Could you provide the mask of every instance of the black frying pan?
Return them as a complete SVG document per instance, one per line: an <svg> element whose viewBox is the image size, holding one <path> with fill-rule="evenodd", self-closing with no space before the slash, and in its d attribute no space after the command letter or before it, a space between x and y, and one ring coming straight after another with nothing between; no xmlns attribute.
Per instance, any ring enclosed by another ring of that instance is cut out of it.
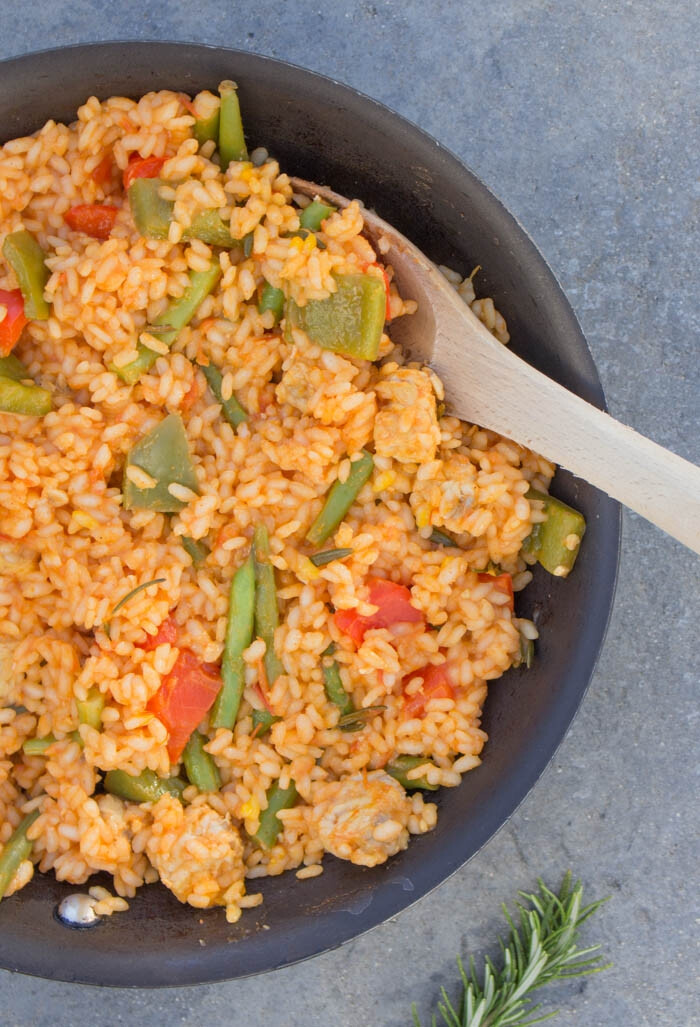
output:
<svg viewBox="0 0 700 1027"><path fill-rule="evenodd" d="M327 856L323 876L299 883L292 874L263 880L264 905L244 913L238 925L227 924L222 910L202 912L180 904L160 884L141 889L126 913L117 914L91 930L71 931L53 919L56 902L77 888L39 874L24 891L0 903L0 966L55 979L116 986L182 985L240 977L278 967L332 948L392 916L440 883L474 854L511 815L554 754L583 697L601 647L612 603L617 568L620 518L617 503L562 471L555 479L554 492L583 511L589 528L573 577L561 582L540 571L520 600L521 612L536 619L541 633L534 669L512 671L491 686L483 723L490 736L482 766L467 775L459 788L438 792L439 826L382 867L369 870ZM74 46L0 62L0 141L35 131L48 119L73 121L77 107L91 94L139 96L149 90L171 88L192 94L230 77L237 82L250 146L265 145L289 173L331 185L342 194L361 197L435 260L467 273L479 262L479 293L494 296L508 323L515 352L598 407L605 403L597 373L580 328L551 271L523 230L481 182L438 143L386 108L347 87L279 61L226 49L180 43L133 42Z"/></svg>

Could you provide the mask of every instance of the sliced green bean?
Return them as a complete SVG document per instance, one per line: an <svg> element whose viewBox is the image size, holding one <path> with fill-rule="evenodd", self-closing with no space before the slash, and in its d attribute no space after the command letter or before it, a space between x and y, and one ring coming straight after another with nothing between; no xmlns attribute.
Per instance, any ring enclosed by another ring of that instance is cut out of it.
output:
<svg viewBox="0 0 700 1027"><path fill-rule="evenodd" d="M260 313L264 313L269 310L273 312L276 324L280 321L284 313L285 295L282 289L273 286L266 281L261 293L258 305L258 309Z"/></svg>
<svg viewBox="0 0 700 1027"><path fill-rule="evenodd" d="M210 721L213 727L232 729L236 720L245 684L245 665L242 653L252 643L255 608L255 576L254 557L252 553L236 572L231 583L225 640L221 666L222 687L213 706Z"/></svg>
<svg viewBox="0 0 700 1027"><path fill-rule="evenodd" d="M173 344L182 328L189 324L204 300L215 288L221 276L221 270L218 262L213 262L206 271L191 271L189 277L191 282L181 297L172 301L156 319L153 327L166 329L158 332L158 338L169 347ZM139 342L137 348L138 355L134 360L122 367L117 367L112 363L109 368L128 384L134 384L145 372L149 371L156 361L158 354Z"/></svg>
<svg viewBox="0 0 700 1027"><path fill-rule="evenodd" d="M268 685L272 686L278 677L284 673L284 668L275 651L275 631L279 623L279 616L274 568L269 558L270 552L268 533L265 525L261 522L256 525L253 542L255 569L255 634L265 642L266 648L264 662Z"/></svg>
<svg viewBox="0 0 700 1027"><path fill-rule="evenodd" d="M273 714L266 710L253 710L252 716L253 730L253 735L258 738L262 737L269 732L273 724L279 722L282 718Z"/></svg>
<svg viewBox="0 0 700 1027"><path fill-rule="evenodd" d="M550 573L558 577L566 577L574 566L586 528L586 523L582 514L558 499L540 491L530 488L526 494L527 499L541 501L548 520L534 525L532 534L525 548L536 555L539 563Z"/></svg>
<svg viewBox="0 0 700 1027"><path fill-rule="evenodd" d="M192 734L183 752L183 761L189 782L203 792L214 792L219 790L221 786L221 779L219 771L213 757L203 748L208 740L196 729Z"/></svg>
<svg viewBox="0 0 700 1027"><path fill-rule="evenodd" d="M95 686L88 691L86 699L77 701L77 706L79 721L82 724L87 724L97 730L101 730L102 724L102 714L105 704L105 695Z"/></svg>
<svg viewBox="0 0 700 1027"><path fill-rule="evenodd" d="M26 815L14 831L0 853L0 900L4 897L11 882L20 865L31 856L33 844L27 837L28 830L38 817L41 812L37 809Z"/></svg>
<svg viewBox="0 0 700 1027"><path fill-rule="evenodd" d="M243 128L237 89L233 82L225 81L220 84L219 90L221 98L219 132L219 152L222 170L226 171L231 161L246 161L248 157Z"/></svg>
<svg viewBox="0 0 700 1027"><path fill-rule="evenodd" d="M434 784L430 784L425 776L411 779L407 776L409 771L431 761L423 756L399 755L386 765L385 771L399 782L407 791L417 789L431 791L437 790L439 786Z"/></svg>
<svg viewBox="0 0 700 1027"><path fill-rule="evenodd" d="M202 371L209 387L217 401L221 405L224 416L231 426L235 428L242 423L248 420L249 416L233 394L227 401L223 399L221 388L223 379L221 371L214 365L210 363L206 365L198 365Z"/></svg>
<svg viewBox="0 0 700 1027"><path fill-rule="evenodd" d="M336 661L326 658L322 664L322 670L325 692L329 702L333 703L340 710L341 718L354 712L354 706L352 698L346 691L341 679L339 667Z"/></svg>
<svg viewBox="0 0 700 1027"><path fill-rule="evenodd" d="M56 737L52 734L25 740L22 746L22 750L25 755L32 756L43 756L51 746L57 742ZM72 741L76 742L82 747L82 740L79 732L76 730L69 734L68 738Z"/></svg>
<svg viewBox="0 0 700 1027"><path fill-rule="evenodd" d="M338 722L338 726L340 730L347 733L362 730L370 719L378 713L386 709L386 705L374 705L349 712L341 717Z"/></svg>
<svg viewBox="0 0 700 1027"><path fill-rule="evenodd" d="M363 487L371 476L374 464L372 455L365 450L361 450L363 456L351 463L351 470L345 482L335 481L328 493L323 508L307 533L306 540L315 545L319 545L326 541L335 531L346 515Z"/></svg>
<svg viewBox="0 0 700 1027"><path fill-rule="evenodd" d="M0 411L27 416L43 416L50 412L53 406L51 392L35 385L25 384L10 377L0 374Z"/></svg>
<svg viewBox="0 0 700 1027"><path fill-rule="evenodd" d="M219 132L220 99L208 91L203 91L195 96L193 103L195 122L193 133L200 147L206 142L212 140L217 141Z"/></svg>
<svg viewBox="0 0 700 1027"><path fill-rule="evenodd" d="M196 540L187 536L181 536L181 544L191 558L194 565L197 566L203 564L209 554L209 548L200 540Z"/></svg>
<svg viewBox="0 0 700 1027"><path fill-rule="evenodd" d="M318 200L314 200L307 206L303 210L300 215L300 226L311 231L316 231L320 230L322 222L337 210L335 207L324 203Z"/></svg>
<svg viewBox="0 0 700 1027"><path fill-rule="evenodd" d="M180 777L160 778L153 770L147 769L136 775L131 775L122 770L111 770L106 773L103 784L106 791L125 800L140 803L156 801L164 795L169 794L180 800L187 785Z"/></svg>
<svg viewBox="0 0 700 1027"><path fill-rule="evenodd" d="M175 513L182 509L186 504L171 494L168 487L172 484L181 484L195 493L199 492L198 480L190 455L184 426L179 415L170 414L137 442L128 453L123 482L123 502L126 509L148 509L160 512ZM156 482L152 488L142 488L134 484L126 473L132 465L146 472Z"/></svg>
<svg viewBox="0 0 700 1027"><path fill-rule="evenodd" d="M317 567L324 566L334 561L343 559L352 554L353 550L349 548L341 548L337 549L333 549L312 555L310 558L311 562Z"/></svg>
<svg viewBox="0 0 700 1027"><path fill-rule="evenodd" d="M278 783L273 784L267 792L267 807L260 815L259 827L254 838L262 848L268 850L273 847L283 825L276 814L281 810L291 808L297 800L297 790L293 781L289 786L283 790Z"/></svg>
<svg viewBox="0 0 700 1027"><path fill-rule="evenodd" d="M45 263L45 254L34 237L27 230L20 230L7 236L3 244L3 255L14 272L24 299L24 315L31 320L47 320L50 315L50 307L44 298L44 291L49 278L49 271Z"/></svg>

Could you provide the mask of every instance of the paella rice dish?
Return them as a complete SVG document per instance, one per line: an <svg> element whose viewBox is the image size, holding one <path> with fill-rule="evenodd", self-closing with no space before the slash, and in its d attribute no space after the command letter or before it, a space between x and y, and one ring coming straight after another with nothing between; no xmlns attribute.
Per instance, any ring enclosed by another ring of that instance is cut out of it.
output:
<svg viewBox="0 0 700 1027"><path fill-rule="evenodd" d="M369 867L383 863L437 823L434 793L478 767L486 738L479 720L489 684L514 666L530 667L537 628L515 611L537 561L559 578L571 571L586 526L580 514L548 495L554 465L513 442L448 415L441 383L428 367L409 362L391 339L391 323L416 312L415 302L401 297L380 249L363 234L363 210L356 200L341 210L297 193L284 168L261 146L248 153L236 85L224 81L215 92L87 99L71 125L54 122L0 147L0 899L28 885L36 869L79 886L101 871L111 876L114 892L88 884L97 915L122 910L140 886L159 880L182 902L201 909L220 905L231 923L262 900L254 879L294 870L300 879L319 875L326 855ZM508 343L506 323L489 298L476 298L473 279L443 269L455 288L500 341Z"/></svg>

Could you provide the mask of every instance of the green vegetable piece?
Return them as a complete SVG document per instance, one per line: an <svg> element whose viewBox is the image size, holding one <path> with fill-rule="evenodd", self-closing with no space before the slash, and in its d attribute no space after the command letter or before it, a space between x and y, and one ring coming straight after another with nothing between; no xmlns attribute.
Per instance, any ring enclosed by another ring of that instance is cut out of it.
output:
<svg viewBox="0 0 700 1027"><path fill-rule="evenodd" d="M538 561L548 572L558 577L566 577L574 566L586 528L586 523L583 515L568 505L552 496L531 488L526 494L526 498L543 502L547 520L536 525L538 529L532 544L536 547L529 551L536 553Z"/></svg>
<svg viewBox="0 0 700 1027"><path fill-rule="evenodd" d="M220 100L209 91L203 91L196 95L193 102L195 121L193 132L194 136L201 147L205 142L212 140L217 141L219 132Z"/></svg>
<svg viewBox="0 0 700 1027"><path fill-rule="evenodd" d="M245 684L245 668L242 653L252 643L255 606L255 576L254 557L252 553L236 572L231 583L226 633L221 666L222 687L215 701L211 715L211 723L214 728L232 729L236 720Z"/></svg>
<svg viewBox="0 0 700 1027"><path fill-rule="evenodd" d="M324 566L336 560L343 559L352 554L354 550L347 548L341 548L337 549L333 549L312 555L310 558L311 562L317 567Z"/></svg>
<svg viewBox="0 0 700 1027"><path fill-rule="evenodd" d="M248 157L243 128L239 102L236 87L233 82L221 82L219 89L221 97L219 132L219 152L222 170L226 171L231 161L246 161Z"/></svg>
<svg viewBox="0 0 700 1027"><path fill-rule="evenodd" d="M186 504L172 495L168 490L169 485L178 483L198 494L199 490L197 478L190 456L184 427L180 415L170 414L132 447L128 454L123 483L124 505L126 509L148 509L160 512L173 513L182 509ZM126 473L129 466L134 466L142 469L156 481L154 487L149 489L139 488L131 482Z"/></svg>
<svg viewBox="0 0 700 1027"><path fill-rule="evenodd" d="M434 784L430 784L425 776L413 779L408 778L408 772L430 761L426 756L399 755L387 764L385 768L386 772L400 783L405 790L419 790L436 791L439 786Z"/></svg>
<svg viewBox="0 0 700 1027"><path fill-rule="evenodd" d="M166 329L158 332L158 338L168 346L172 345L182 328L189 324L204 300L215 288L221 276L221 271L218 262L214 262L206 271L190 271L190 284L181 297L172 301L155 320L153 327ZM158 354L139 343L137 347L138 356L128 364L122 367L110 365L110 369L128 384L133 384L155 364Z"/></svg>
<svg viewBox="0 0 700 1027"><path fill-rule="evenodd" d="M334 206L329 205L315 199L300 213L300 226L311 231L316 231L320 230L322 221L329 217L336 209Z"/></svg>
<svg viewBox="0 0 700 1027"><path fill-rule="evenodd" d="M186 536L181 536L181 544L191 558L194 565L199 566L204 562L209 554L209 550L207 546L199 540L195 540Z"/></svg>
<svg viewBox="0 0 700 1027"><path fill-rule="evenodd" d="M268 807L260 814L259 829L253 837L263 849L269 850L274 846L282 826L277 814L280 810L291 808L297 800L297 791L295 785L292 781L286 789L280 788L278 783L273 784L267 792Z"/></svg>
<svg viewBox="0 0 700 1027"><path fill-rule="evenodd" d="M190 226L183 233L183 239L197 239L211 245L231 250L241 245L240 241L233 238L229 228L215 208L203 210L195 215Z"/></svg>
<svg viewBox="0 0 700 1027"><path fill-rule="evenodd" d="M365 707L358 710L354 710L340 717L337 726L344 732L355 732L363 729L371 718L378 713L386 709L386 705L372 705L374 706Z"/></svg>
<svg viewBox="0 0 700 1027"><path fill-rule="evenodd" d="M231 426L235 428L242 423L248 420L248 415L233 394L227 401L223 399L221 388L223 379L221 371L211 363L207 365L198 365L203 372L210 389L221 406L224 416Z"/></svg>
<svg viewBox="0 0 700 1027"><path fill-rule="evenodd" d="M103 784L106 791L125 800L138 803L155 802L164 795L169 794L178 799L182 799L182 794L187 785L180 777L161 778L150 769L146 769L138 775L131 775L121 770L111 770L106 773Z"/></svg>
<svg viewBox="0 0 700 1027"><path fill-rule="evenodd" d="M48 320L50 313L50 306L44 298L44 291L49 278L49 272L45 264L45 254L34 237L24 229L6 236L3 246L3 255L14 272L24 299L25 316L31 320Z"/></svg>
<svg viewBox="0 0 700 1027"><path fill-rule="evenodd" d="M3 898L20 864L29 858L33 847L33 842L27 838L27 831L40 815L40 810L34 810L23 818L2 849L0 856L0 899Z"/></svg>
<svg viewBox="0 0 700 1027"><path fill-rule="evenodd" d="M212 756L203 749L208 740L196 729L192 734L183 752L183 761L189 782L203 792L214 792L219 790L221 786L221 777L217 766Z"/></svg>
<svg viewBox="0 0 700 1027"><path fill-rule="evenodd" d="M310 340L327 349L333 350L346 356L373 361L377 359L380 340L384 326L386 309L386 296L384 283L380 278L366 274L334 275L338 286L337 291L324 300L311 300L302 308L289 298L286 309L288 338L292 339L291 326L298 327L305 331Z"/></svg>
<svg viewBox="0 0 700 1027"><path fill-rule="evenodd" d="M281 717L272 714L266 710L253 710L252 716L253 730L253 735L259 738L268 733L274 723L281 721Z"/></svg>
<svg viewBox="0 0 700 1027"><path fill-rule="evenodd" d="M351 470L345 482L336 481L329 490L323 507L307 533L306 540L314 545L319 545L326 541L335 531L346 515L362 488L370 478L373 468L373 457L366 450L362 450L362 456L351 463Z"/></svg>
<svg viewBox="0 0 700 1027"><path fill-rule="evenodd" d="M24 364L13 354L8 355L0 358L0 376L8 378L14 381L21 381L30 379L30 376Z"/></svg>
<svg viewBox="0 0 700 1027"><path fill-rule="evenodd" d="M254 239L254 232L250 232L243 237L242 243L243 255L246 259L250 257L253 251Z"/></svg>
<svg viewBox="0 0 700 1027"><path fill-rule="evenodd" d="M519 649L513 661L512 666L516 668L523 665L530 670L534 660L534 641L521 634L520 636Z"/></svg>
<svg viewBox="0 0 700 1027"><path fill-rule="evenodd" d="M52 733L48 735L25 740L22 746L22 750L26 755L33 756L43 756L51 746L56 743L57 739ZM82 740L77 730L70 733L68 737L72 741L76 742L82 747Z"/></svg>
<svg viewBox="0 0 700 1027"><path fill-rule="evenodd" d="M434 544L454 548L459 548L457 542L448 534L436 528L433 528L429 540Z"/></svg>
<svg viewBox="0 0 700 1027"><path fill-rule="evenodd" d="M128 190L128 199L133 219L139 234L146 238L167 239L174 206L172 201L164 198L160 194L161 188L165 185L173 185L159 178L138 178L133 181Z"/></svg>
<svg viewBox="0 0 700 1027"><path fill-rule="evenodd" d="M351 697L346 691L341 679L339 667L336 661L325 659L322 664L322 670L325 692L329 701L339 708L341 717L354 712L354 705Z"/></svg>
<svg viewBox="0 0 700 1027"><path fill-rule="evenodd" d="M258 305L258 309L260 313L264 313L269 310L273 312L276 324L282 319L284 310L285 296L282 289L272 286L268 281L263 287Z"/></svg>
<svg viewBox="0 0 700 1027"><path fill-rule="evenodd" d="M50 392L38 386L25 384L12 377L0 374L0 411L27 416L43 416L52 410L52 397Z"/></svg>
<svg viewBox="0 0 700 1027"><path fill-rule="evenodd" d="M112 618L120 610L133 598L142 591L150 587L164 582L166 579L162 577L155 579L151 579L138 585L121 598L113 608L111 614Z"/></svg>
<svg viewBox="0 0 700 1027"><path fill-rule="evenodd" d="M80 724L87 724L99 731L102 725L102 714L105 704L105 698L102 692L95 686L89 690L85 700L81 700L77 701L78 716Z"/></svg>
<svg viewBox="0 0 700 1027"><path fill-rule="evenodd" d="M264 640L266 647L264 662L268 685L272 686L278 677L284 673L284 668L275 651L274 644L275 631L279 622L276 586L274 568L269 559L270 549L267 529L261 521L256 525L253 542L256 590L255 595L255 634Z"/></svg>

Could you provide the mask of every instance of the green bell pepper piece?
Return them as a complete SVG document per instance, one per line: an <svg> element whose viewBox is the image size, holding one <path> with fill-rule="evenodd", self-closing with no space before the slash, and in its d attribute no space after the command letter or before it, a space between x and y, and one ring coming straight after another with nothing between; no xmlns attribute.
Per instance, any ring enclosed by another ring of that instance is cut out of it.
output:
<svg viewBox="0 0 700 1027"><path fill-rule="evenodd" d="M165 794L169 794L180 800L187 785L183 780L177 777L161 778L150 769L146 769L138 775L131 775L121 770L111 770L106 773L103 783L105 791L126 800L138 803L155 802Z"/></svg>
<svg viewBox="0 0 700 1027"><path fill-rule="evenodd" d="M284 292L279 288L273 286L266 281L260 296L258 307L259 313L264 313L269 310L273 312L276 324L278 323L283 315L285 299Z"/></svg>
<svg viewBox="0 0 700 1027"><path fill-rule="evenodd" d="M139 233L146 238L167 239L173 212L173 202L160 196L160 188L165 185L172 186L176 184L157 178L141 178L134 181L128 191L128 196L133 218ZM210 245L233 249L241 245L241 241L233 238L228 227L215 208L201 210L193 219L189 227L184 230L182 239L198 239Z"/></svg>
<svg viewBox="0 0 700 1027"><path fill-rule="evenodd" d="M184 507L185 503L171 495L168 489L169 484L180 483L198 494L199 490L197 478L190 456L185 430L180 415L170 414L131 447L127 458L123 484L124 508L129 509L146 509L174 514ZM152 489L142 489L133 484L125 472L130 465L141 468L157 482Z"/></svg>
<svg viewBox="0 0 700 1027"><path fill-rule="evenodd" d="M27 385L11 377L0 374L0 411L29 416L42 416L48 413L52 408L52 400L50 392L35 385Z"/></svg>
<svg viewBox="0 0 700 1027"><path fill-rule="evenodd" d="M532 533L523 545L526 550L535 554L539 563L550 573L558 577L566 577L574 566L586 528L586 523L582 514L555 497L535 489L530 488L526 494L527 499L542 501L547 520L534 525Z"/></svg>
<svg viewBox="0 0 700 1027"><path fill-rule="evenodd" d="M315 199L305 208L300 215L300 227L306 229L313 231L320 230L322 221L329 217L337 209L333 206L329 205Z"/></svg>
<svg viewBox="0 0 700 1027"><path fill-rule="evenodd" d="M24 299L24 307L26 318L33 320L48 320L50 313L50 308L43 295L49 276L49 271L45 264L45 254L34 237L27 230L21 230L7 236L3 244L3 255L15 273Z"/></svg>

